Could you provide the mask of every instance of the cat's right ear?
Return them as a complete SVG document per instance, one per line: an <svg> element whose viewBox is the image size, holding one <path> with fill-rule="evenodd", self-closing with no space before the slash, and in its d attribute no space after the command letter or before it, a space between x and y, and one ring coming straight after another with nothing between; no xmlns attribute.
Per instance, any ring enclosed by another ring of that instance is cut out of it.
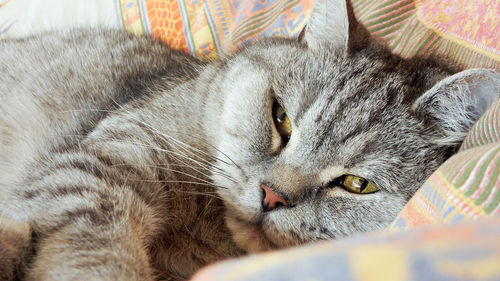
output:
<svg viewBox="0 0 500 281"><path fill-rule="evenodd" d="M358 22L355 17L352 6L349 0L317 0L313 9L308 23L299 36L299 40L306 43L310 49L320 49L329 45L348 52L364 47L369 42L369 34L365 27Z"/></svg>

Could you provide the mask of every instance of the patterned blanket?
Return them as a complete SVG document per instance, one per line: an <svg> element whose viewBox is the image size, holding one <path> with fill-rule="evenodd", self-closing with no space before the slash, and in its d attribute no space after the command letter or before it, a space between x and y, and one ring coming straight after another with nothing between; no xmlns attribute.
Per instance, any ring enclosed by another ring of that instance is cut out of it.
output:
<svg viewBox="0 0 500 281"><path fill-rule="evenodd" d="M436 226L416 229L410 232L397 234L385 233L365 235L337 241L329 241L308 246L262 254L210 266L199 272L191 281L256 281L296 281L313 280L317 281L344 280L396 281L411 280L451 280L455 281L478 280L500 280L500 217L493 217L487 219L458 225Z"/></svg>
<svg viewBox="0 0 500 281"><path fill-rule="evenodd" d="M480 119L473 128L458 153L442 165L425 183L393 222L390 229L399 233L387 232L367 235L341 241L329 242L232 261L211 267L200 273L196 280L392 280L500 280L500 221L498 217L500 210L500 101ZM107 0L53 0L49 2L41 0L0 0L0 37L17 37L52 29L64 29L82 26L105 26L124 29L137 34L149 34L161 39L173 47L203 58L209 59L230 54L243 46L263 37L277 36L296 37L307 22L314 0ZM446 57L462 67L486 67L500 69L500 0L352 0L355 13L372 34L382 39L397 53L403 56L438 54ZM479 220L471 224L470 219Z"/></svg>

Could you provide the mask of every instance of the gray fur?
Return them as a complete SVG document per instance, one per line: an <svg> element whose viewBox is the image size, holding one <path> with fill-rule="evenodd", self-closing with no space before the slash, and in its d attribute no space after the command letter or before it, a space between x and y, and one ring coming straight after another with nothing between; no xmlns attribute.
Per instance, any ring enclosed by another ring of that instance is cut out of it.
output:
<svg viewBox="0 0 500 281"><path fill-rule="evenodd" d="M455 69L436 59L415 58L406 60L392 54L382 45L366 37L365 29L356 23L348 4L319 1L319 5L345 7L337 20L356 27L333 31L327 20L311 22L303 42L291 39L267 39L219 61L204 63L174 51L150 38L136 37L117 31L84 30L67 33L49 33L25 39L0 41L0 181L1 219L0 247L10 247L0 259L1 266L27 280L176 280L188 278L196 269L210 262L251 252L291 246L318 240L336 238L385 228L430 173L455 151L470 126L499 95L500 75L488 70L470 70L453 75ZM354 174L371 180L381 188L379 192L363 195L353 194L328 183L344 174ZM279 101L291 119L293 131L290 141L283 147L271 116L273 98ZM291 206L263 212L261 182L270 182L275 192L287 198ZM315 30L341 33L342 45L314 35ZM20 233L20 238L11 243L12 233ZM454 108L460 108L460 114L450 114Z"/></svg>

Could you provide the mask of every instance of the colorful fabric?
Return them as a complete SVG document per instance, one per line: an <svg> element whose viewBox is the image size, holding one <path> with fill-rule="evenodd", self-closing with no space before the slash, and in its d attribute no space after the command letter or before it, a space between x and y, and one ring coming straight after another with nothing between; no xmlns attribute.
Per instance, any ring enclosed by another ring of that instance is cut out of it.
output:
<svg viewBox="0 0 500 281"><path fill-rule="evenodd" d="M228 280L247 281L285 280L290 281L315 280L360 280L383 281L416 280L500 280L500 217L496 217L472 223L415 229L409 232L393 233L386 232L360 236L344 240L323 242L309 246L257 255L209 266L194 276L193 281L224 281Z"/></svg>
<svg viewBox="0 0 500 281"><path fill-rule="evenodd" d="M484 114L472 128L470 132L464 141L461 146L460 151L462 151L481 146L491 144L496 144L500 143L500 104L498 101L493 107Z"/></svg>
<svg viewBox="0 0 500 281"><path fill-rule="evenodd" d="M216 0L196 1L178 0L119 0L125 29L140 34L150 34L162 39L174 48L181 49L197 56L211 58L232 53L242 46L260 38L273 36L294 37L298 35L308 19L314 0L258 1L230 1ZM500 69L499 16L500 0L475 0L477 4L468 0L442 0L438 1L420 0L353 0L353 5L357 16L373 35L382 39L397 53L406 56L438 54L448 58L453 62L463 67L486 67Z"/></svg>
<svg viewBox="0 0 500 281"><path fill-rule="evenodd" d="M500 214L500 101L497 101L480 119L473 127L461 147L459 152L443 164L423 185L400 213L393 223L391 228L401 230L423 225L443 223L455 223L464 219L477 219L481 217Z"/></svg>
<svg viewBox="0 0 500 281"><path fill-rule="evenodd" d="M239 48L260 38L277 36L288 37L293 37L298 35L307 21L309 12L312 7L313 0L261 1L235 1L213 0L202 1L194 0L181 0L177 1L165 0L118 0L125 28L130 31L137 34L150 34L163 40L176 49L180 49L200 57L214 57L225 54L230 54Z"/></svg>
<svg viewBox="0 0 500 281"><path fill-rule="evenodd" d="M500 46L499 42L500 26L500 0L352 0L356 16L374 36L381 38L395 52L405 57L411 57L415 55L439 55L447 58L452 62L464 68L478 67L495 68L500 70Z"/></svg>
<svg viewBox="0 0 500 281"><path fill-rule="evenodd" d="M245 45L261 38L273 36L294 37L298 35L308 20L314 0L273 0L269 1L253 0L123 0L106 1L98 0L53 0L49 2L42 0L0 0L0 37L18 37L53 29L64 29L89 26L105 26L113 28L124 28L136 34L150 34L161 39L173 47L207 59L229 54ZM403 56L438 54L448 58L453 62L464 67L486 67L500 69L499 46L499 26L500 0L352 0L356 15L367 27L372 34L380 38L397 53Z"/></svg>
<svg viewBox="0 0 500 281"><path fill-rule="evenodd" d="M439 1L431 0L416 0L417 14L421 21L442 36L450 40L455 41L468 47L480 53L500 61L500 36L498 36L500 29L500 1L482 0L443 0Z"/></svg>
<svg viewBox="0 0 500 281"><path fill-rule="evenodd" d="M125 29L140 34L150 34L162 39L174 48L181 49L197 56L210 58L232 53L242 46L260 38L273 36L294 37L298 35L308 19L314 0L258 1L237 1L217 0L193 1L181 0L177 1L165 0L119 0ZM456 8L461 2L469 0L439 1L409 0L352 0L356 14L371 33L385 41L395 52L405 56L439 54L464 67L487 67L500 69L498 37L498 17L492 17L496 7L500 4L500 0L488 0L489 6L484 3L479 8L469 3L460 12L460 22L456 24L455 16L450 22L443 14L451 15L449 4ZM470 27L475 33L472 39L466 40ZM462 40L454 40L457 29L461 31ZM465 18L472 12L479 12L477 17ZM432 17L435 13L441 17Z"/></svg>
<svg viewBox="0 0 500 281"><path fill-rule="evenodd" d="M200 57L216 57L220 55L230 54L242 46L260 38L273 36L294 37L298 35L306 23L313 4L314 0L258 1L237 1L209 0L205 1L129 0L119 0L125 29L141 34L151 34L162 39L175 48L184 50ZM406 57L435 54L447 57L453 62L464 67L486 67L500 69L500 45L498 37L499 19L497 10L500 5L500 0L477 0L478 5L468 0L442 0L438 1L414 0L353 0L353 6L358 17L372 34L382 39L396 52ZM472 13L475 17L466 17Z"/></svg>

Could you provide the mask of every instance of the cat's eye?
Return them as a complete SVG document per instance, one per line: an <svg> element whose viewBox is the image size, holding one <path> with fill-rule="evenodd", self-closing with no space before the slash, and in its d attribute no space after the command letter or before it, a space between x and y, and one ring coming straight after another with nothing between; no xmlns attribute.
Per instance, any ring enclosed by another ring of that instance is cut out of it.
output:
<svg viewBox="0 0 500 281"><path fill-rule="evenodd" d="M331 184L334 185L339 186L350 192L360 194L367 194L376 192L380 190L374 183L361 177L356 176L352 175L344 175L334 180Z"/></svg>
<svg viewBox="0 0 500 281"><path fill-rule="evenodd" d="M290 137L292 132L292 128L291 123L287 114L281 105L275 100L273 104L272 115L273 113L273 118L276 128L280 135L283 141L283 145L285 145L288 141Z"/></svg>

